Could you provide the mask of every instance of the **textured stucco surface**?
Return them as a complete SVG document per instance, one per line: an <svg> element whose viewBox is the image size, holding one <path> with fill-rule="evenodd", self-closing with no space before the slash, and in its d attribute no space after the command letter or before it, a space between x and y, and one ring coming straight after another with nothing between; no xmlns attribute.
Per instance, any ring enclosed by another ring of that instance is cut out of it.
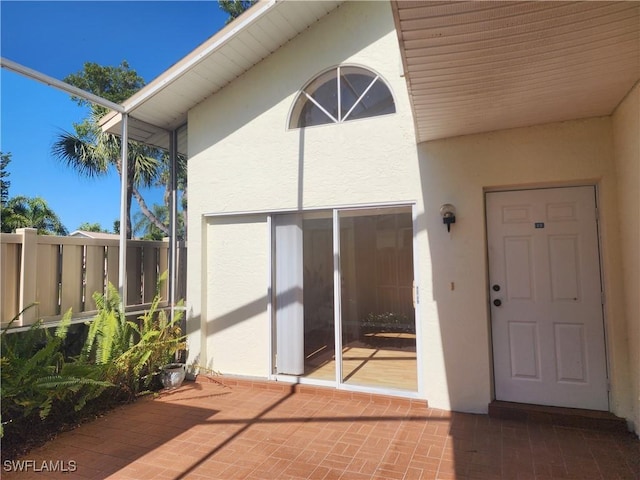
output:
<svg viewBox="0 0 640 480"><path fill-rule="evenodd" d="M384 2L354 2L343 5L220 92L189 112L189 249L188 260L189 304L192 358L197 357L206 346L209 366L222 372L266 376L269 335L255 332L255 347L228 363L220 349L245 347L231 328L208 334L209 340L203 343L197 339L201 329L228 315L230 309L213 300L210 272L217 268L217 256L207 246L211 238L223 234L222 226L202 218L204 214L276 209L292 209L349 204L363 204L396 200L421 203L418 165L413 124L390 6ZM343 64L364 66L380 74L392 91L396 106L395 114L331 125L291 130L287 129L290 110L300 89L310 80L327 69ZM252 279L256 273L250 263L236 264L237 273L227 279L223 295L240 306L250 299L245 296L236 297L233 292L244 290L240 281L245 271ZM260 235L256 226L247 224L247 238L257 243L265 255L257 269L267 268L267 226ZM228 245L224 263L229 262L228 257L245 257L245 245L240 241ZM267 277L266 273L261 277L262 295L266 295ZM266 315L266 300L262 312Z"/></svg>
<svg viewBox="0 0 640 480"><path fill-rule="evenodd" d="M210 367L222 372L267 377L270 335L266 301L268 272L268 229L263 215L240 222L202 217L207 214L395 202L415 203L417 218L417 280L421 301L418 311L422 393L432 407L484 413L493 396L486 255L484 193L488 189L588 184L597 185L601 210L602 261L607 295L606 316L613 388L612 411L629 418L628 376L624 364L628 361L627 332L622 287L618 196L613 141L613 123L610 117L565 122L415 144L413 121L390 8L386 2L348 2L189 113L189 255L188 259L190 351L193 358L204 354ZM362 65L379 73L392 88L398 113L376 118L297 130L287 130L289 112L300 88L319 73L340 64ZM442 203L453 203L458 211L457 222L448 234L438 213ZM633 159L621 161L633 173ZM638 183L623 190L631 197ZM206 339L199 341L200 331L207 332ZM216 322L231 326L215 329Z"/></svg>
<svg viewBox="0 0 640 480"><path fill-rule="evenodd" d="M424 318L428 333L426 385L447 385L449 389L435 388L428 396L430 404L448 405L452 408L469 410L484 403L480 401L481 395L491 396L491 387L485 378L491 378L490 337L490 319L488 309L484 191L494 189L591 184L598 186L598 197L601 214L600 227L605 291L607 295L605 314L608 333L610 363L612 367L612 410L628 417L628 400L625 367L628 348L618 339L626 333L625 313L622 306L618 222L618 204L612 142L611 117L602 117L454 138L419 145L422 184L426 216L419 228L427 231L429 248L421 249L421 265L430 265L431 278L421 280L431 282L433 288L423 288L423 293L433 291L432 317ZM458 220L449 236L433 227L438 221L437 207L445 201L452 203L458 208ZM442 340L441 346L434 340L438 335ZM450 282L455 282L455 291L450 290Z"/></svg>
<svg viewBox="0 0 640 480"><path fill-rule="evenodd" d="M268 230L265 216L253 216L240 219L230 217L209 219L206 229L206 256L208 260L205 264L207 269L205 290L206 294L205 324L206 340L204 346L209 367L222 372L231 372L240 375L267 377L269 373L268 343L264 340L269 338L269 319L267 315L267 292L265 286L268 274L267 243Z"/></svg>
<svg viewBox="0 0 640 480"><path fill-rule="evenodd" d="M618 198L622 218L619 226L621 237L621 253L624 260L622 265L624 301L628 326L627 335L620 334L619 342L628 342L629 356L630 396L632 400L635 431L638 432L640 425L640 84L637 84L618 108L613 116L614 151L618 186Z"/></svg>

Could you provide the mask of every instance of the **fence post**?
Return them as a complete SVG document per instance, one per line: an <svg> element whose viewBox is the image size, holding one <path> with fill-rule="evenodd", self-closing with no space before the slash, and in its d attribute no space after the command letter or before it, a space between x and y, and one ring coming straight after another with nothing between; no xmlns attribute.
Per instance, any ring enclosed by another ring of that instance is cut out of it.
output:
<svg viewBox="0 0 640 480"><path fill-rule="evenodd" d="M37 229L31 228L18 228L15 233L22 235L21 270L19 301L19 311L23 310L36 302L37 268ZM37 317L37 308L29 308L20 315L20 326L30 325L35 322Z"/></svg>

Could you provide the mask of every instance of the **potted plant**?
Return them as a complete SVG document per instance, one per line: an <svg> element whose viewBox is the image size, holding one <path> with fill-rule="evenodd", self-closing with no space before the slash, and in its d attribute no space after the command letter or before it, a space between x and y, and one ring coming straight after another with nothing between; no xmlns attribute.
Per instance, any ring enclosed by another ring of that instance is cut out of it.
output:
<svg viewBox="0 0 640 480"><path fill-rule="evenodd" d="M180 387L185 379L186 373L186 366L185 362L186 346L185 340L180 327L181 315L177 314L173 322L167 322L168 319L160 317L160 323L163 333L162 337L165 348L164 353L166 363L160 366L159 377L164 388L169 389L174 389Z"/></svg>
<svg viewBox="0 0 640 480"><path fill-rule="evenodd" d="M171 363L165 365L161 367L160 378L164 388L169 389L174 389L180 387L183 382L185 378L186 372L186 365L183 363Z"/></svg>

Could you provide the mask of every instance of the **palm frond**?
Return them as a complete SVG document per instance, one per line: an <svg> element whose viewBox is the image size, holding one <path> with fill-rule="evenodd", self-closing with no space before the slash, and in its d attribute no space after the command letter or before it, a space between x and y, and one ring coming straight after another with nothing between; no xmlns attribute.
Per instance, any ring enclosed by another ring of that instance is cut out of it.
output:
<svg viewBox="0 0 640 480"><path fill-rule="evenodd" d="M163 168L162 162L159 158L161 154L159 150L150 148L135 142L130 142L129 147L129 160L135 185L148 187L152 186L161 173Z"/></svg>
<svg viewBox="0 0 640 480"><path fill-rule="evenodd" d="M53 145L51 150L53 155L68 166L76 170L80 175L88 177L96 177L106 174L108 169L108 161L96 151L96 146L74 134L63 131Z"/></svg>

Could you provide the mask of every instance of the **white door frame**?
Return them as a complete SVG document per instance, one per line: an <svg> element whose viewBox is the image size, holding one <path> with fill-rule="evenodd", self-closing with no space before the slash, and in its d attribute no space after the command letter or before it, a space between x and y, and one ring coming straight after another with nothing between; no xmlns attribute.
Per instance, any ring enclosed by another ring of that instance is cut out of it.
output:
<svg viewBox="0 0 640 480"><path fill-rule="evenodd" d="M418 278L419 280L416 219L417 219L417 203L413 201L347 205L318 207L302 210L279 210L261 212L267 214L267 221L269 248L268 260L269 264L268 289L268 312L270 337L269 342L269 372L268 379L286 382L331 387L341 390L369 393L375 393L406 398L426 399L423 375L423 350L422 331L419 312L420 308ZM370 210L371 208L411 207L412 216L413 242L414 298L416 339L417 391L414 392L381 387L371 387L342 383L342 338L341 305L341 281L339 252L340 232L339 213L344 210ZM335 381L330 381L308 378L301 376L275 374L274 358L276 353L276 340L274 332L275 312L273 307L275 290L274 247L274 225L273 216L285 213L297 212L303 214L316 211L331 211L333 220L334 272L334 316L336 376Z"/></svg>

